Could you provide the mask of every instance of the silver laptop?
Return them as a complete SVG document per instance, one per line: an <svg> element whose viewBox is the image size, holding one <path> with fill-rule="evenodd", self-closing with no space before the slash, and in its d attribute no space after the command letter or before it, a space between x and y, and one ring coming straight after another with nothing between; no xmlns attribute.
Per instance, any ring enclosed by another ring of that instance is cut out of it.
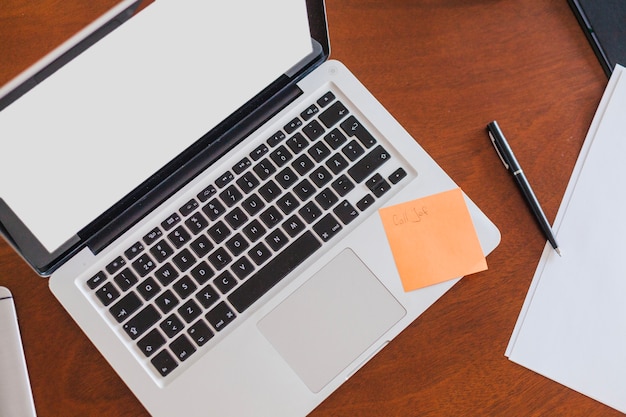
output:
<svg viewBox="0 0 626 417"><path fill-rule="evenodd" d="M4 236L36 271L50 277L50 289L144 406L153 416L305 416L449 289L457 280L405 293L377 209L458 187L340 61L330 60L323 0L295 0L219 2L158 0L127 20L135 2L124 2L43 63L4 88L0 125L0 224ZM467 197L466 200L485 255L493 250L501 238L497 229ZM126 21L62 67L54 60L76 50L94 30L122 20Z"/></svg>

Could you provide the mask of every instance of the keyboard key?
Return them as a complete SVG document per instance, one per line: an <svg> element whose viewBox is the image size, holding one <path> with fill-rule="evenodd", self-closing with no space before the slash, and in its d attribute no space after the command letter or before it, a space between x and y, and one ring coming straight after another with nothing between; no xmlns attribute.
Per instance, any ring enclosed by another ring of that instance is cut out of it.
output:
<svg viewBox="0 0 626 417"><path fill-rule="evenodd" d="M207 226L208 228L209 223L205 217L198 212L192 215L189 219L184 222L186 226L192 233L196 235L203 231Z"/></svg>
<svg viewBox="0 0 626 417"><path fill-rule="evenodd" d="M199 258L202 258L212 250L213 245L210 241L206 235L201 235L189 245L190 247Z"/></svg>
<svg viewBox="0 0 626 417"><path fill-rule="evenodd" d="M181 219L178 213L172 213L170 216L161 223L162 228L167 231L174 227Z"/></svg>
<svg viewBox="0 0 626 417"><path fill-rule="evenodd" d="M214 272L205 261L201 261L197 266L192 269L190 273L191 275L199 285L205 284L214 274Z"/></svg>
<svg viewBox="0 0 626 417"><path fill-rule="evenodd" d="M279 223L283 218L282 214L278 210L275 206L271 206L260 215L261 219L268 228L270 228Z"/></svg>
<svg viewBox="0 0 626 417"><path fill-rule="evenodd" d="M232 238L226 242L226 246L234 256L239 256L249 247L249 243L247 241L242 235L238 233Z"/></svg>
<svg viewBox="0 0 626 417"><path fill-rule="evenodd" d="M297 117L292 120L286 125L285 124L284 129L287 134L291 134L301 126L302 126L302 121Z"/></svg>
<svg viewBox="0 0 626 417"><path fill-rule="evenodd" d="M313 202L309 202L302 208L298 212L301 217L309 224L316 220L322 213L321 209Z"/></svg>
<svg viewBox="0 0 626 417"><path fill-rule="evenodd" d="M348 136L355 136L366 148L370 148L378 142L376 140L370 133L354 116L351 116L342 123L341 122L341 127Z"/></svg>
<svg viewBox="0 0 626 417"><path fill-rule="evenodd" d="M253 169L253 170L258 176L262 181L266 179L276 171L276 167L266 158L265 158L259 162Z"/></svg>
<svg viewBox="0 0 626 417"><path fill-rule="evenodd" d="M185 245L191 238L190 234L181 226L175 229L167 235L171 243L178 249Z"/></svg>
<svg viewBox="0 0 626 417"><path fill-rule="evenodd" d="M213 280L213 284L222 294L226 294L229 291L236 286L237 282L236 278L229 271L225 271L218 276L218 277Z"/></svg>
<svg viewBox="0 0 626 417"><path fill-rule="evenodd" d="M140 256L137 260L132 263L132 265L136 272L142 277L144 277L156 268L156 264L148 255L144 253L144 254Z"/></svg>
<svg viewBox="0 0 626 417"><path fill-rule="evenodd" d="M281 190L277 184L272 180L270 180L258 190L259 194L263 197L266 202L271 202L281 194Z"/></svg>
<svg viewBox="0 0 626 417"><path fill-rule="evenodd" d="M270 158L278 167L282 167L284 165L293 158L293 155L289 152L285 146L282 145L270 154Z"/></svg>
<svg viewBox="0 0 626 417"><path fill-rule="evenodd" d="M319 118L326 127L329 128L331 127L347 116L349 112L346 108L340 101L336 101L319 115Z"/></svg>
<svg viewBox="0 0 626 417"><path fill-rule="evenodd" d="M351 190L355 188L355 186L346 175L342 175L336 180L332 183L332 187L338 195L342 197L348 194Z"/></svg>
<svg viewBox="0 0 626 417"><path fill-rule="evenodd" d="M104 268L106 269L108 273L112 275L113 274L120 270L120 269L126 265L126 261L120 256L117 257Z"/></svg>
<svg viewBox="0 0 626 417"><path fill-rule="evenodd" d="M334 174L338 174L342 171L347 168L349 164L346 160L341 154L337 153L337 154L332 155L326 163L326 165Z"/></svg>
<svg viewBox="0 0 626 417"><path fill-rule="evenodd" d="M167 286L176 279L179 275L176 269L175 269L171 264L167 263L164 265L155 272L155 276L163 286Z"/></svg>
<svg viewBox="0 0 626 417"><path fill-rule="evenodd" d="M161 322L159 326L163 330L167 337L171 338L183 330L184 326L183 322L174 314L172 314L166 318L163 322Z"/></svg>
<svg viewBox="0 0 626 417"><path fill-rule="evenodd" d="M403 168L399 168L391 174L388 179L394 185L401 181L401 180L407 176L406 172Z"/></svg>
<svg viewBox="0 0 626 417"><path fill-rule="evenodd" d="M124 252L124 256L125 255L127 259L131 260L135 257L139 255L144 249L144 245L140 242L136 242L128 249Z"/></svg>
<svg viewBox="0 0 626 417"><path fill-rule="evenodd" d="M221 200L229 207L233 206L244 197L242 194L236 187L231 185L231 186L224 190L220 195Z"/></svg>
<svg viewBox="0 0 626 417"><path fill-rule="evenodd" d="M186 217L199 207L199 206L198 202L194 199L192 199L179 209L180 213L185 217Z"/></svg>
<svg viewBox="0 0 626 417"><path fill-rule="evenodd" d="M242 173L253 164L251 162L247 157L241 160L236 164L232 167L234 173L238 175Z"/></svg>
<svg viewBox="0 0 626 417"><path fill-rule="evenodd" d="M109 305L120 296L119 292L114 286L111 282L107 282L107 283L97 290L95 294L105 307Z"/></svg>
<svg viewBox="0 0 626 417"><path fill-rule="evenodd" d="M212 310L205 316L208 322L212 325L215 330L220 331L224 329L229 323L233 321L236 316L235 314L225 302L221 302Z"/></svg>
<svg viewBox="0 0 626 417"><path fill-rule="evenodd" d="M160 375L164 377L170 374L178 365L176 361L168 351L163 350L151 360L152 365L156 368Z"/></svg>
<svg viewBox="0 0 626 417"><path fill-rule="evenodd" d="M259 243L248 252L248 256L258 265L262 264L266 261L272 256L272 252L268 249L266 245L262 243Z"/></svg>
<svg viewBox="0 0 626 417"><path fill-rule="evenodd" d="M285 215L288 215L296 209L300 204L298 200L294 197L292 193L289 192L277 200L276 204L281 210Z"/></svg>
<svg viewBox="0 0 626 417"><path fill-rule="evenodd" d="M313 169L315 165L307 155L305 153L299 157L292 163L292 167L301 175L304 175Z"/></svg>
<svg viewBox="0 0 626 417"><path fill-rule="evenodd" d="M300 114L300 117L306 121L310 120L313 117L319 112L319 108L314 104L312 104Z"/></svg>
<svg viewBox="0 0 626 417"><path fill-rule="evenodd" d="M325 107L333 101L334 101L335 97L333 93L329 91L325 94L321 98L317 100L317 104L321 106L321 107Z"/></svg>
<svg viewBox="0 0 626 417"><path fill-rule="evenodd" d="M298 176L296 174L291 168L287 167L277 174L275 178L276 180L283 189L287 189L292 185L298 180Z"/></svg>
<svg viewBox="0 0 626 417"><path fill-rule="evenodd" d="M148 245L150 245L153 243L163 235L162 231L158 228L154 228L154 229L143 237L143 241Z"/></svg>
<svg viewBox="0 0 626 417"><path fill-rule="evenodd" d="M307 147L309 143L301 133L297 133L289 139L286 143L290 150L295 154L297 154L303 150Z"/></svg>
<svg viewBox="0 0 626 417"><path fill-rule="evenodd" d="M345 226L358 217L359 213L348 201L344 200L338 205L334 208L333 212Z"/></svg>
<svg viewBox="0 0 626 417"><path fill-rule="evenodd" d="M316 190L315 188L308 179L304 179L295 186L293 190L294 192L301 201L305 201L313 195Z"/></svg>
<svg viewBox="0 0 626 417"><path fill-rule="evenodd" d="M241 208L237 207L231 211L224 216L224 218L231 228L236 230L243 225L247 221L248 217Z"/></svg>
<svg viewBox="0 0 626 417"><path fill-rule="evenodd" d="M146 279L137 286L137 290L144 299L144 300L148 301L158 294L160 290L160 286L157 283L152 277L149 277Z"/></svg>
<svg viewBox="0 0 626 417"><path fill-rule="evenodd" d="M142 302L139 298L134 292L131 292L124 297L108 310L118 323L122 323L142 306Z"/></svg>
<svg viewBox="0 0 626 417"><path fill-rule="evenodd" d="M148 357L152 356L159 348L165 344L165 339L157 329L153 329L137 343L138 346L147 358Z"/></svg>
<svg viewBox="0 0 626 417"><path fill-rule="evenodd" d="M263 145L260 145L251 152L250 155L253 161L257 161L270 150L268 148L265 144L261 144Z"/></svg>
<svg viewBox="0 0 626 417"><path fill-rule="evenodd" d="M230 262L232 258L227 252L225 248L221 247L208 256L208 259L215 269L220 270L226 267Z"/></svg>
<svg viewBox="0 0 626 417"><path fill-rule="evenodd" d="M224 187L234 179L234 175L229 171L227 171L215 180L215 183L219 189Z"/></svg>
<svg viewBox="0 0 626 417"><path fill-rule="evenodd" d="M279 250L287 244L288 240L284 233L279 229L275 229L269 233L265 239L265 242L275 251Z"/></svg>
<svg viewBox="0 0 626 417"><path fill-rule="evenodd" d="M100 285L106 280L106 276L103 271L99 271L99 272L87 281L87 285L91 290L95 289Z"/></svg>
<svg viewBox="0 0 626 417"><path fill-rule="evenodd" d="M379 145L371 151L351 168L348 170L348 174L358 183L361 182L372 174L381 166L391 158L390 154L385 151L383 147Z"/></svg>
<svg viewBox="0 0 626 417"><path fill-rule="evenodd" d="M213 332L211 331L209 327L203 320L200 320L190 327L187 333L198 346L200 347L207 343L213 336Z"/></svg>
<svg viewBox="0 0 626 417"><path fill-rule="evenodd" d="M196 352L196 348L192 344L185 335L182 335L179 337L169 345L171 350L177 358L178 360L182 362L189 358L192 354Z"/></svg>
<svg viewBox="0 0 626 417"><path fill-rule="evenodd" d="M388 191L391 187L387 181L378 173L377 173L365 182L365 184L376 197L380 197Z"/></svg>
<svg viewBox="0 0 626 417"><path fill-rule="evenodd" d="M226 225L223 221L220 221L217 223L208 230L208 234L213 240L217 244L223 242L231 233L230 229Z"/></svg>
<svg viewBox="0 0 626 417"><path fill-rule="evenodd" d="M148 305L136 315L124 324L123 328L131 339L135 340L144 333L161 318L161 316L153 305Z"/></svg>
<svg viewBox="0 0 626 417"><path fill-rule="evenodd" d="M182 317L185 322L190 323L196 319L200 315L202 311L201 309L194 300L189 300L178 309L178 314Z"/></svg>
<svg viewBox="0 0 626 417"><path fill-rule="evenodd" d="M369 194L365 196L357 203L357 208L362 211L364 211L370 207L374 202L375 201L374 197Z"/></svg>
<svg viewBox="0 0 626 417"><path fill-rule="evenodd" d="M321 124L316 120L312 120L311 122L306 125L302 128L302 132L309 138L309 140L313 141L320 137L325 131Z"/></svg>
<svg viewBox="0 0 626 417"><path fill-rule="evenodd" d="M130 289L134 284L138 282L138 280L134 274L132 273L130 269L126 268L113 278L115 282L122 291L126 291Z"/></svg>
<svg viewBox="0 0 626 417"><path fill-rule="evenodd" d="M202 208L203 212L208 216L210 220L214 221L226 211L224 206L218 199L213 199Z"/></svg>
<svg viewBox="0 0 626 417"><path fill-rule="evenodd" d="M215 187L212 185L210 185L207 187L196 196L199 200L199 201L204 203L205 202L212 196L217 192Z"/></svg>
<svg viewBox="0 0 626 417"><path fill-rule="evenodd" d="M265 204L257 194L252 194L250 197L243 201L242 206L250 216L256 215L259 211L265 207Z"/></svg>
<svg viewBox="0 0 626 417"><path fill-rule="evenodd" d="M242 280L246 278L247 276L251 274L254 268L252 264L246 257L242 257L235 261L230 269L234 272L238 279Z"/></svg>
<svg viewBox="0 0 626 417"><path fill-rule="evenodd" d="M172 255L173 255L174 251L170 245L164 240L162 240L159 242L151 248L150 247L150 252L159 263L162 263Z"/></svg>
<svg viewBox="0 0 626 417"><path fill-rule="evenodd" d="M337 201L338 203L338 198L334 192L328 188L326 188L319 193L315 198L315 201L320 205L322 209L327 210L331 208Z"/></svg>
<svg viewBox="0 0 626 417"><path fill-rule="evenodd" d="M217 292L211 285L207 285L196 295L196 299L201 303L204 308L208 308L216 302L220 298Z"/></svg>
<svg viewBox="0 0 626 417"><path fill-rule="evenodd" d="M362 155L366 152L361 145L354 140L342 148L342 152L350 161L354 161L358 159Z"/></svg>
<svg viewBox="0 0 626 417"><path fill-rule="evenodd" d="M258 220L254 220L245 226L242 230L245 236L252 242L256 241L262 237L266 230L261 224Z"/></svg>
<svg viewBox="0 0 626 417"><path fill-rule="evenodd" d="M197 288L196 284L193 282L189 276L185 275L179 280L173 284L172 288L179 296L183 300L190 296Z"/></svg>
<svg viewBox="0 0 626 417"><path fill-rule="evenodd" d="M313 227L314 230L323 241L326 242L336 235L342 228L341 224L339 223L333 215L327 214L317 223Z"/></svg>
<svg viewBox="0 0 626 417"><path fill-rule="evenodd" d="M239 312L243 312L272 288L293 270L305 260L311 256L321 245L311 232L309 230L303 234L284 250L273 258L262 268L257 272L251 276L228 296L228 300ZM207 315L207 320L211 321Z"/></svg>
<svg viewBox="0 0 626 417"><path fill-rule="evenodd" d="M167 314L173 310L179 303L178 298L174 295L172 291L166 290L163 294L158 297L155 301L156 304L163 313L163 314Z"/></svg>
<svg viewBox="0 0 626 417"><path fill-rule="evenodd" d="M282 227L287 233L292 238L296 236L306 228L305 223L296 215L292 216L284 222L283 221Z"/></svg>
<svg viewBox="0 0 626 417"><path fill-rule="evenodd" d="M328 183L332 178L331 174L324 166L320 166L308 177L319 187L321 187Z"/></svg>
<svg viewBox="0 0 626 417"><path fill-rule="evenodd" d="M316 141L311 147L308 151L308 153L317 163L321 162L325 159L330 155L331 151L325 144L320 141Z"/></svg>
<svg viewBox="0 0 626 417"><path fill-rule="evenodd" d="M183 249L183 250L172 258L172 262L176 265L181 272L185 272L196 263L196 259L191 252L187 249Z"/></svg>
<svg viewBox="0 0 626 417"><path fill-rule="evenodd" d="M241 177L236 182L240 189L246 194L250 193L253 189L257 187L260 183L256 176L252 172L248 172Z"/></svg>
<svg viewBox="0 0 626 417"><path fill-rule="evenodd" d="M324 137L325 142L333 149L336 150L347 141L345 136L339 129L335 128L326 135Z"/></svg>
<svg viewBox="0 0 626 417"><path fill-rule="evenodd" d="M267 139L267 143L272 147L273 147L277 146L280 142L286 138L286 136L283 131L278 131L269 138Z"/></svg>

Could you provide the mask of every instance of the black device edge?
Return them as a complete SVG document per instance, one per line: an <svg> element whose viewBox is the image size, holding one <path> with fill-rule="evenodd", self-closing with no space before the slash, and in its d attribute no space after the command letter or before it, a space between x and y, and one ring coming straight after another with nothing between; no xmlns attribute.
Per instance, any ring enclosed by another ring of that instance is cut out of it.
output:
<svg viewBox="0 0 626 417"><path fill-rule="evenodd" d="M578 0L567 0L569 5L577 19L581 28L599 61L606 75L610 78L613 70L609 59L594 31L593 27L587 18L584 9Z"/></svg>

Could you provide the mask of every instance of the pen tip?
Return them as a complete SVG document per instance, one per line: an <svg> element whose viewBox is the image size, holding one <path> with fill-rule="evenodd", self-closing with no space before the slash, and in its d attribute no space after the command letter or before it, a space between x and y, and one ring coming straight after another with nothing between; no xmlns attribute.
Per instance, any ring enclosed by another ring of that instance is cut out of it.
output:
<svg viewBox="0 0 626 417"><path fill-rule="evenodd" d="M559 248L554 248L554 249L559 256L562 257L562 256L561 252Z"/></svg>

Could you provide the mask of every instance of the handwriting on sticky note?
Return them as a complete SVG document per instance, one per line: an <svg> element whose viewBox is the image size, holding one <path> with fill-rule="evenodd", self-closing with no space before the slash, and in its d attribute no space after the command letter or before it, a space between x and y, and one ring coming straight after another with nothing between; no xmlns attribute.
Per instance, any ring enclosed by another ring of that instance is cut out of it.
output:
<svg viewBox="0 0 626 417"><path fill-rule="evenodd" d="M461 189L457 188L452 190L436 194L390 207L381 208L379 211L404 289L410 291L487 269L486 261Z"/></svg>

